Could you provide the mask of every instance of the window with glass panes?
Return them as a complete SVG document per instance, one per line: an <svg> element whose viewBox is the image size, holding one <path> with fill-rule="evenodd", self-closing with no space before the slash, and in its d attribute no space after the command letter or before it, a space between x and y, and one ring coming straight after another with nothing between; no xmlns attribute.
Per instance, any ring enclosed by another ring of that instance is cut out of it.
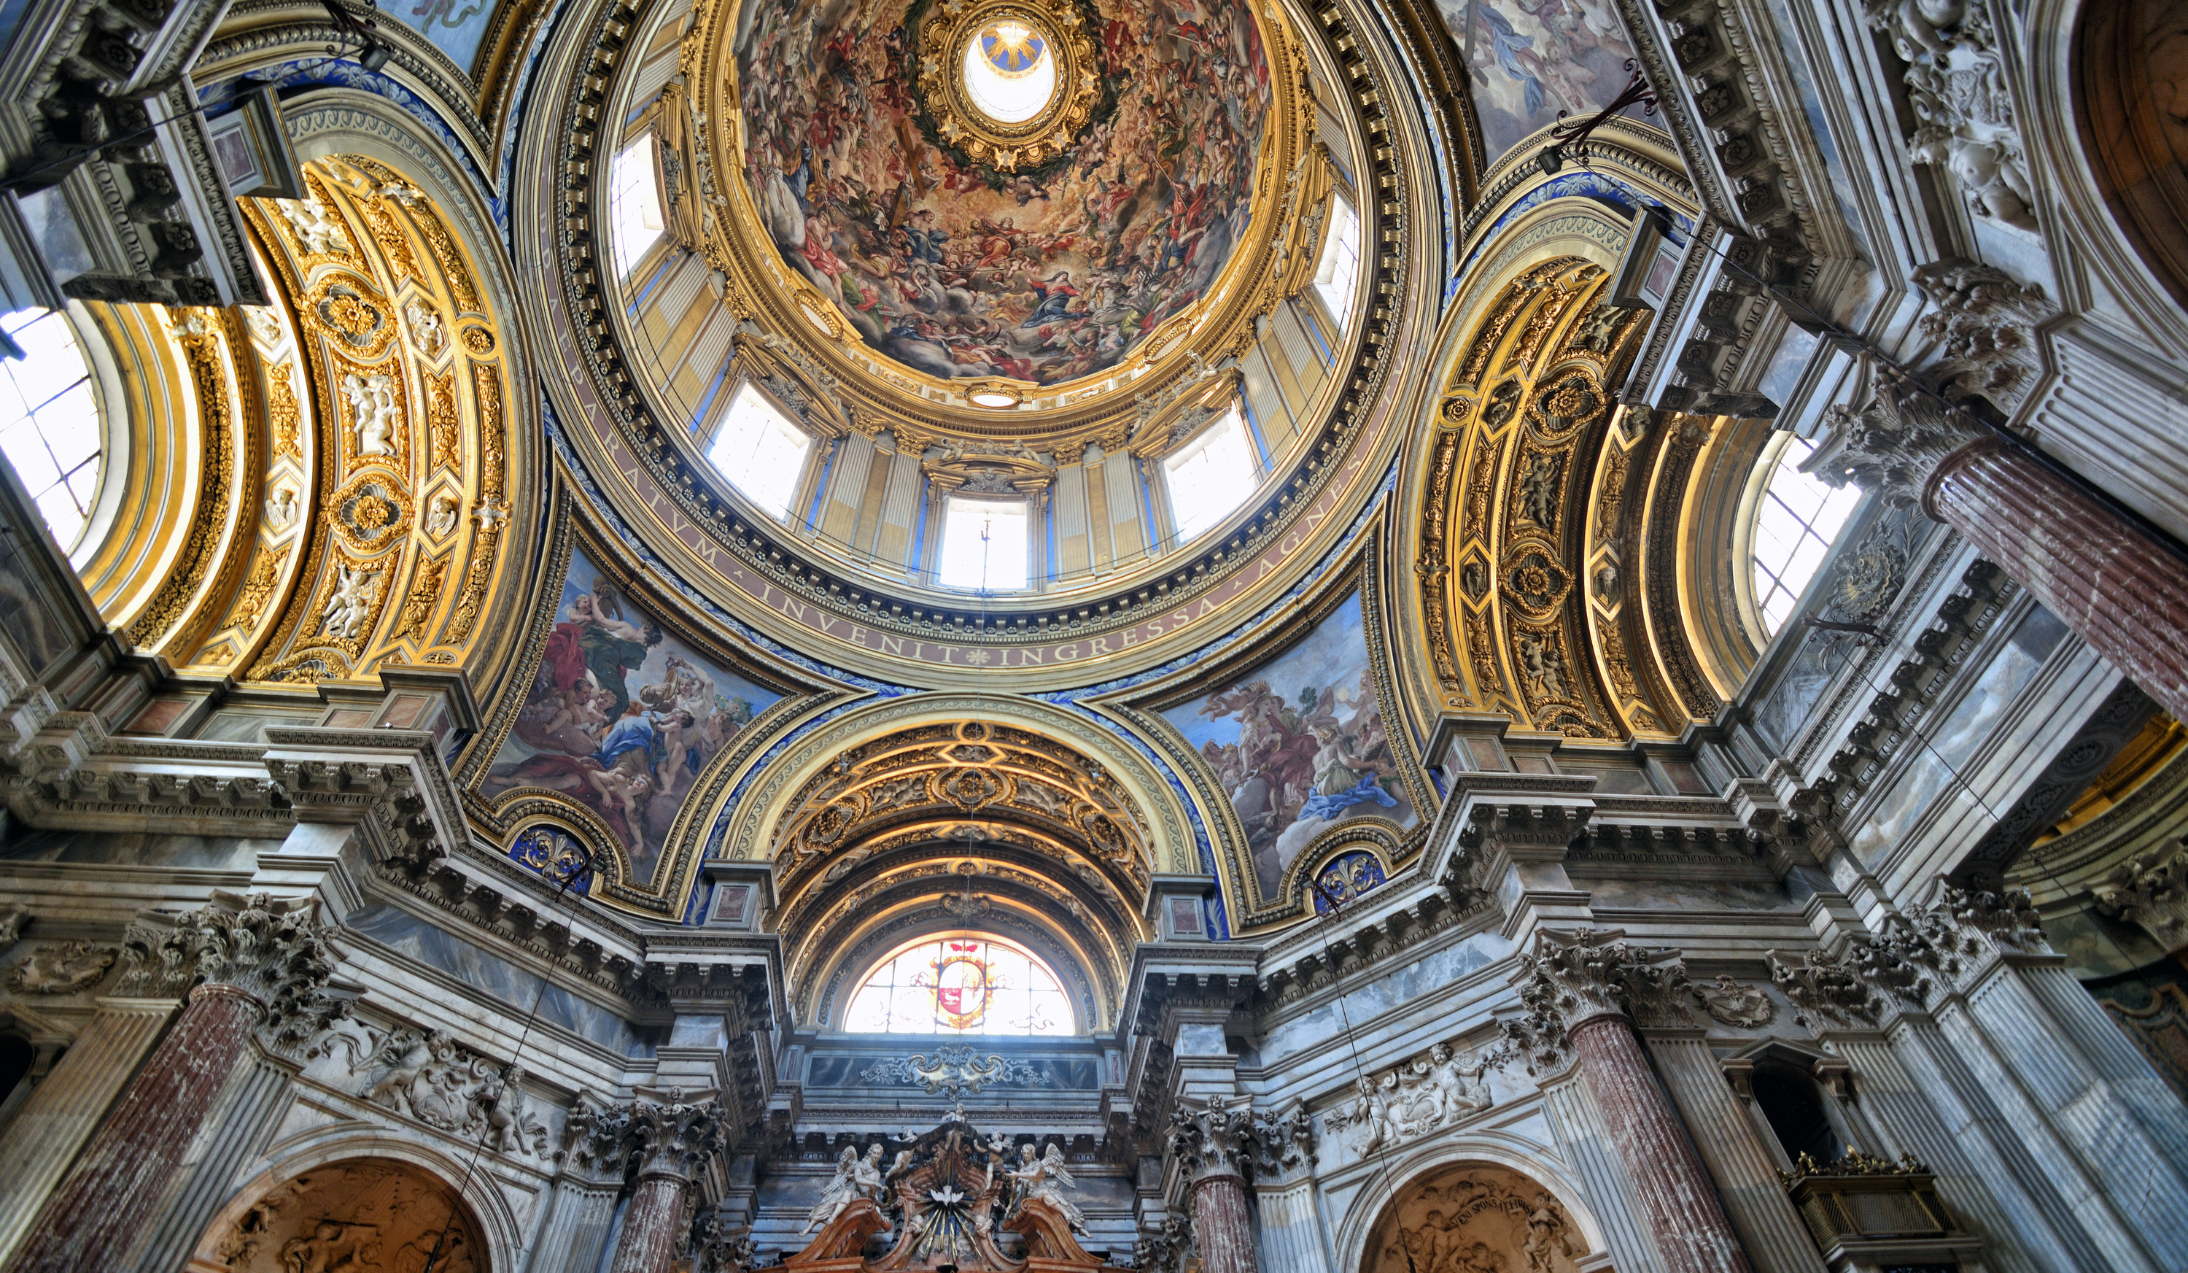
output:
<svg viewBox="0 0 2188 1273"><path fill-rule="evenodd" d="M1342 330L1348 325L1357 282L1361 226L1356 210L1343 195L1334 193L1330 196L1329 227L1313 283L1329 312Z"/></svg>
<svg viewBox="0 0 2188 1273"><path fill-rule="evenodd" d="M777 518L784 516L797 489L812 439L748 383L741 384L706 450L707 458L749 499Z"/></svg>
<svg viewBox="0 0 2188 1273"><path fill-rule="evenodd" d="M1798 467L1814 451L1814 445L1796 438L1780 451L1758 506L1752 540L1753 593L1767 632L1774 634L1791 613L1859 500L1860 490L1854 487L1833 488Z"/></svg>
<svg viewBox="0 0 2188 1273"><path fill-rule="evenodd" d="M59 311L32 309L5 315L0 325L24 356L0 360L6 390L0 399L0 448L64 552L72 548L81 535L97 498L103 452L103 430L88 363L66 316Z"/></svg>

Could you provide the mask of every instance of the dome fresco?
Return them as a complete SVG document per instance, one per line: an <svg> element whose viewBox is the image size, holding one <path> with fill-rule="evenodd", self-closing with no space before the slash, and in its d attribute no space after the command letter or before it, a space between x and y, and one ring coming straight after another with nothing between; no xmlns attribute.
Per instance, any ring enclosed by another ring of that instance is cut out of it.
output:
<svg viewBox="0 0 2188 1273"><path fill-rule="evenodd" d="M745 179L763 229L787 265L813 283L871 349L911 370L942 379L1002 377L1048 386L1106 370L1211 291L1248 227L1258 149L1273 98L1261 30L1241 0L1101 0L1061 9L1052 25L1085 33L1097 98L1083 126L1053 108L1050 134L1029 137L1027 151L1048 157L1017 167L1026 155L954 144L945 137L918 67L921 27L965 6L771 3L740 14L736 82L745 121Z"/></svg>

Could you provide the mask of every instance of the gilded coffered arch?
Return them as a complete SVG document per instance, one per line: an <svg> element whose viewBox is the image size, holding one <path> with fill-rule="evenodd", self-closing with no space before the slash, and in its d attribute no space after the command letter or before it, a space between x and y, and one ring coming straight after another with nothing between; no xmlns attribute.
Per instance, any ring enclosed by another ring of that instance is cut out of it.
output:
<svg viewBox="0 0 2188 1273"><path fill-rule="evenodd" d="M745 813L726 830L724 856L767 856L774 864L777 926L785 941L786 969L801 1019L822 1027L840 1023L842 985L889 949L925 933L971 928L1010 937L1046 959L1072 987L1083 1020L1112 1020L1133 944L1152 935L1144 913L1154 871L1190 871L1190 832L1179 810L1142 760L1099 727L1036 703L962 695L927 696L858 708L810 737L749 784ZM741 836L759 834L758 852L748 854Z"/></svg>
<svg viewBox="0 0 2188 1273"><path fill-rule="evenodd" d="M1677 735L1690 720L1709 719L1760 648L1752 622L1741 622L1731 553L1717 553L1701 566L1687 548L1736 522L1766 428L1626 406L1616 399L1649 334L1649 313L1609 304L1610 277L1627 232L1627 217L1595 200L1552 199L1513 219L1502 250L1475 279L1451 326L1441 401L1411 456L1409 477L1420 512L1411 533L1415 583L1407 599L1422 643L1409 686L1428 717L1486 712L1508 715L1518 727L1603 743Z"/></svg>
<svg viewBox="0 0 2188 1273"><path fill-rule="evenodd" d="M245 323L267 427L264 495L246 507L259 525L233 606L205 635L191 661L259 681L298 684L361 678L384 666L467 667L499 655L510 608L503 583L530 536L537 499L518 359L479 261L493 258L463 244L457 222L400 169L378 158L354 155L316 158L305 167L306 200L248 202L245 215L263 246L279 302Z"/></svg>
<svg viewBox="0 0 2188 1273"><path fill-rule="evenodd" d="M224 310L96 305L90 312L121 391L108 394L110 451L126 469L115 477L112 528L82 565L91 597L136 647L198 673L278 686L373 678L378 669L405 666L480 671L507 647L506 563L529 543L538 498L522 383L522 354L503 327L505 289L480 274L496 257L464 242L469 230L398 168L378 158L330 153L305 165L306 201L242 200L243 216L270 303Z"/></svg>

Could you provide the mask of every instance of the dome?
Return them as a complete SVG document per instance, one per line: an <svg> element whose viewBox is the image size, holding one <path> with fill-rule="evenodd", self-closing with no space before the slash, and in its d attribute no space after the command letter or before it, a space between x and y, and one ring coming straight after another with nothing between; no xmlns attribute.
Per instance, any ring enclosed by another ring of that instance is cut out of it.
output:
<svg viewBox="0 0 2188 1273"><path fill-rule="evenodd" d="M1270 69L1257 19L1242 0L1207 5L1198 23L1159 23L1144 0L930 3L751 5L738 22L735 99L743 140L740 184L756 215L742 229L804 279L856 338L893 368L945 381L999 378L1042 388L1099 374L1121 364L1166 324L1209 299L1251 228L1258 159L1273 103Z"/></svg>

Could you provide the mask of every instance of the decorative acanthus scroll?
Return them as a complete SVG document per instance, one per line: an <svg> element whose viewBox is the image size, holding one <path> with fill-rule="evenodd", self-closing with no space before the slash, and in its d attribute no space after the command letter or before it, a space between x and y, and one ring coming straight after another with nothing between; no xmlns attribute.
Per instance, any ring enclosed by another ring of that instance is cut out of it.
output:
<svg viewBox="0 0 2188 1273"><path fill-rule="evenodd" d="M979 1093L986 1086L1040 1086L1047 1080L1039 1070L1024 1061L993 1054L980 1058L971 1046L943 1046L930 1055L919 1054L872 1063L860 1074L860 1082L870 1084L919 1084L931 1095L959 1096Z"/></svg>

